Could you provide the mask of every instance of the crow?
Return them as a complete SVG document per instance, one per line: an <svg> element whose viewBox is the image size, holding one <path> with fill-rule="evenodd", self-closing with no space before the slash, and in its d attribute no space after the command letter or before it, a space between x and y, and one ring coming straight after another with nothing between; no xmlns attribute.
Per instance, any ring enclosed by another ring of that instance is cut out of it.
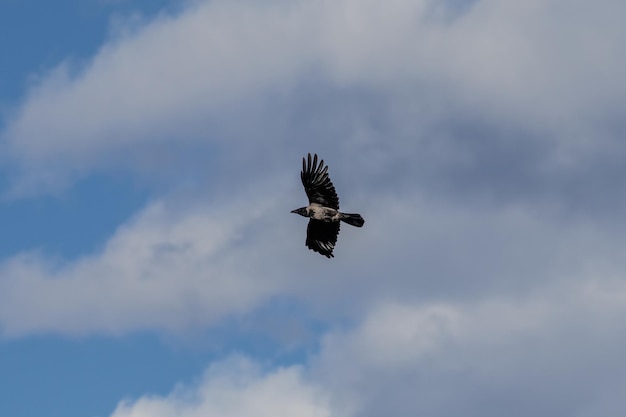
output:
<svg viewBox="0 0 626 417"><path fill-rule="evenodd" d="M324 161L320 159L319 166L317 153L312 158L310 152L307 159L303 158L303 167L301 173L301 179L310 205L290 211L302 216L310 218L307 229L306 245L309 249L319 253L329 258L334 257L333 252L339 232L341 221L356 227L362 227L365 221L360 214L339 213L339 200L334 187L327 172L329 167L324 165Z"/></svg>

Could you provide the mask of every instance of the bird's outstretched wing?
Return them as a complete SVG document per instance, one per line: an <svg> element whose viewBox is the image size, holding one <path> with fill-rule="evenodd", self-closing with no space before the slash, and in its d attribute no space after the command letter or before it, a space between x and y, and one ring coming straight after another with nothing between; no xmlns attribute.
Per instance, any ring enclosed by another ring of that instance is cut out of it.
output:
<svg viewBox="0 0 626 417"><path fill-rule="evenodd" d="M303 168L301 174L301 178L308 198L310 203L317 203L329 208L339 209L339 200L334 187L327 172L329 167L324 165L324 161L320 159L319 166L317 154L312 158L310 152L307 159L303 158Z"/></svg>
<svg viewBox="0 0 626 417"><path fill-rule="evenodd" d="M307 231L306 246L310 249L323 255L329 258L334 257L333 253L332 253L336 243L340 227L340 222L326 222L318 220L310 219L308 224Z"/></svg>

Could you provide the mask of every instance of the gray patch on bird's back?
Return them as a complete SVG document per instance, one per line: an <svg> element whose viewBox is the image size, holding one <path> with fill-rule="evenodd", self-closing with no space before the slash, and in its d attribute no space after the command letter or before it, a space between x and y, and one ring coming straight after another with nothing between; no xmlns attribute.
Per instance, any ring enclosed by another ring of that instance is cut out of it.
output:
<svg viewBox="0 0 626 417"><path fill-rule="evenodd" d="M309 207L310 217L317 220L330 221L339 221L339 214L337 210L316 204L311 204Z"/></svg>

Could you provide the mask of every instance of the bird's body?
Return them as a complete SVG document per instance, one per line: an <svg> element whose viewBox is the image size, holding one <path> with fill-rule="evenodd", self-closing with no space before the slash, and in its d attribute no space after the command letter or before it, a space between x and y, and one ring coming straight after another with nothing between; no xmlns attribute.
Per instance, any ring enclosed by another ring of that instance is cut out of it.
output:
<svg viewBox="0 0 626 417"><path fill-rule="evenodd" d="M307 216L313 219L318 220L329 222L338 222L340 219L340 213L339 211L329 207L325 207L320 204L316 203L312 203L306 207L306 212Z"/></svg>
<svg viewBox="0 0 626 417"><path fill-rule="evenodd" d="M364 223L363 218L358 214L343 213L339 211L339 201L334 187L327 173L328 169L323 160L318 163L318 158L316 154L312 157L308 153L308 159L303 158L303 168L301 174L302 182L309 200L309 205L294 210L291 212L310 218L307 230L306 246L311 249L329 258L334 256L332 252L336 243L341 221L360 228Z"/></svg>

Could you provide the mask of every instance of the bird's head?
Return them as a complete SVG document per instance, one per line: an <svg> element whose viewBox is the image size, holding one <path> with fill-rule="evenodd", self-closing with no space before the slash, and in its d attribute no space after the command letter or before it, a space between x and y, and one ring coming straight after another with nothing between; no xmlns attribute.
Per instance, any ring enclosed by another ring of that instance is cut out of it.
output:
<svg viewBox="0 0 626 417"><path fill-rule="evenodd" d="M302 216L307 217L306 207L302 207L291 211L291 213L293 213L298 214Z"/></svg>

